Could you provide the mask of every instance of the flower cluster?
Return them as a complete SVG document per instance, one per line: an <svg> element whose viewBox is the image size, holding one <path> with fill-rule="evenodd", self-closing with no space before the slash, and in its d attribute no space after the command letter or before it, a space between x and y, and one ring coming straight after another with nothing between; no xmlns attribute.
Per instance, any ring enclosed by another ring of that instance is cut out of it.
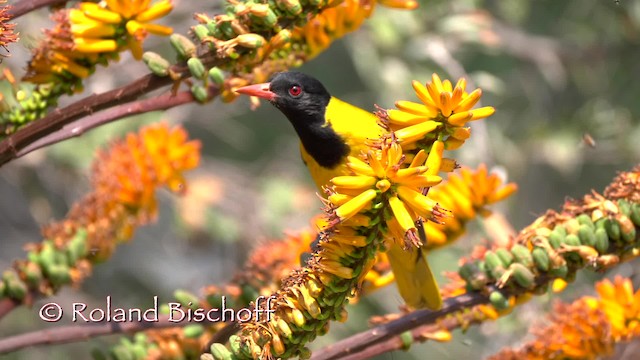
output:
<svg viewBox="0 0 640 360"><path fill-rule="evenodd" d="M449 80L442 81L437 74L433 74L431 82L425 85L415 80L412 84L420 103L408 101L396 101L397 109L387 110L388 126L394 131L404 149L408 150L412 148L427 148L439 140L443 140L445 148L449 150L458 149L470 135L470 128L465 126L467 122L487 118L495 112L494 108L489 106L472 110L473 106L478 102L482 94L481 88L468 93L465 91L467 81L463 78L458 81L454 87Z"/></svg>
<svg viewBox="0 0 640 360"><path fill-rule="evenodd" d="M136 59L142 59L142 42L149 33L164 36L170 35L173 30L169 27L151 23L151 22L168 14L174 8L170 0L161 0L153 4L146 0L108 0L102 3L82 2L76 8L70 9L68 16L74 44L72 50L85 54L98 53L107 53L119 51L123 48L128 48Z"/></svg>
<svg viewBox="0 0 640 360"><path fill-rule="evenodd" d="M613 354L615 344L632 340L640 335L640 328L638 318L640 314L640 290L634 293L631 280L627 278L616 277L614 281L605 280L596 284L597 297L583 297L570 304L557 304L550 316L551 325L532 330L536 338L517 349L505 349L490 358L492 360L530 359L595 359Z"/></svg>
<svg viewBox="0 0 640 360"><path fill-rule="evenodd" d="M42 117L51 106L55 106L62 95L82 91L82 80L92 74L98 64L107 65L110 60L118 59L119 53L129 48L136 59L140 59L142 55L142 43L147 34L168 35L172 32L170 27L149 23L167 14L173 7L170 0L161 0L154 4L146 0L111 0L103 3L82 2L69 9L61 9L52 14L52 18L55 24L52 29L44 30L45 38L33 51L24 80L38 85L27 95L17 99L17 105L0 115L0 136L10 134L24 124Z"/></svg>
<svg viewBox="0 0 640 360"><path fill-rule="evenodd" d="M118 242L130 239L136 227L152 220L158 211L154 192L156 188L165 186L174 191L182 191L185 185L182 173L197 166L199 159L199 142L188 140L185 130L178 128L170 129L167 125L161 124L144 128L137 134L129 134L125 140L112 145L108 151L100 152L94 165L92 181L94 191L74 205L65 220L43 227L44 242L30 246L28 260L18 261L11 279L5 281L6 289L0 292L0 296L10 296L17 300L24 299L27 288L46 294L51 294L61 286L70 283L78 283L91 271L91 263L109 258Z"/></svg>
<svg viewBox="0 0 640 360"><path fill-rule="evenodd" d="M436 248L455 240L464 233L466 223L474 219L479 215L484 217L492 213L485 206L504 200L517 190L517 185L513 183L504 184L498 175L487 171L486 165L482 164L476 169L463 168L457 173L449 173L447 180L441 185L429 191L429 197L440 204L446 209L451 211L452 216L446 219L443 225L431 222L426 224L425 231L428 239L427 248Z"/></svg>
<svg viewBox="0 0 640 360"><path fill-rule="evenodd" d="M326 49L333 41L342 37L348 33L357 30L367 18L371 16L378 2L377 0L345 0L333 7L328 8L316 16L309 20L307 24L303 27L296 28L293 32L294 39L298 39L302 40L309 58L313 58ZM418 7L416 0L384 0L379 2L380 4L391 8L412 10Z"/></svg>

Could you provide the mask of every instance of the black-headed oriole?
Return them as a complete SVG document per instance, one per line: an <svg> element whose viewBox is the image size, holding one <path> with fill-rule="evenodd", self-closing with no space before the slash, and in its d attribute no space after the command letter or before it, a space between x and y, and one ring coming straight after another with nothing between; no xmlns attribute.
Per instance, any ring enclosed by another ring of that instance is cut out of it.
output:
<svg viewBox="0 0 640 360"><path fill-rule="evenodd" d="M240 93L266 99L282 112L293 126L301 142L300 148L303 160L307 166L318 188L329 184L332 177L350 174L345 164L348 156L359 156L362 151L368 150L365 140L378 138L385 132L377 123L377 117L371 113L331 96L319 80L302 73L296 72L283 72L275 75L270 82L242 87L235 91ZM441 307L442 301L437 284L426 260L426 253L420 249L404 250L394 242L387 253L400 293L408 305L414 308L424 308L437 309Z"/></svg>

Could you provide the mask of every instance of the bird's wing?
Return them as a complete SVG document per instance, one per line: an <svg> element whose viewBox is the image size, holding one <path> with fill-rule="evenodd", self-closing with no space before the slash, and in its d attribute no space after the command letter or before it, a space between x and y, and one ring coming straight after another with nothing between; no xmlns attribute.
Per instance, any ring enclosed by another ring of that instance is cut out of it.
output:
<svg viewBox="0 0 640 360"><path fill-rule="evenodd" d="M426 258L426 251L422 249L410 249L405 251L398 245L393 243L387 253L396 281L400 294L409 306L415 308L422 308L426 307L433 310L436 310L442 307L442 298L437 284Z"/></svg>

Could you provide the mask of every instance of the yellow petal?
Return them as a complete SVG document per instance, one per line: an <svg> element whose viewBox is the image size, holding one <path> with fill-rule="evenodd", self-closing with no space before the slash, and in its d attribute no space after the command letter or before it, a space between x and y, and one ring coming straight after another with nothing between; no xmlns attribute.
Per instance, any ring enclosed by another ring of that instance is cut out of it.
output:
<svg viewBox="0 0 640 360"><path fill-rule="evenodd" d="M495 112L495 108L488 106L489 107L484 107L480 108L470 111L471 114L472 112L472 116L471 120L476 120L485 118L490 116L494 114Z"/></svg>
<svg viewBox="0 0 640 360"><path fill-rule="evenodd" d="M71 31L75 37L83 37L92 38L109 37L115 35L115 27L111 25L101 24L96 26L89 24L71 24Z"/></svg>
<svg viewBox="0 0 640 360"><path fill-rule="evenodd" d="M428 167L427 175L435 175L439 172L442 160L442 157L444 149L444 144L442 141L438 140L433 143L426 162L426 166Z"/></svg>
<svg viewBox="0 0 640 360"><path fill-rule="evenodd" d="M455 113L467 111L471 109L478 101L480 98L482 94L482 90L480 89L476 89L470 94L466 97L462 99L462 100L454 110L453 110Z"/></svg>
<svg viewBox="0 0 640 360"><path fill-rule="evenodd" d="M152 6L146 10L138 14L135 19L140 22L148 22L157 19L166 15L174 8L170 0L162 0Z"/></svg>
<svg viewBox="0 0 640 360"><path fill-rule="evenodd" d="M454 130L454 132L450 135L454 138L461 140L465 140L469 138L471 133L471 129L468 127L459 127Z"/></svg>
<svg viewBox="0 0 640 360"><path fill-rule="evenodd" d="M455 113L448 118L447 121L450 125L455 126L462 126L467 122L471 120L473 115L470 111L462 111L464 112Z"/></svg>
<svg viewBox="0 0 640 360"><path fill-rule="evenodd" d="M442 182L442 178L440 176L430 175L418 175L410 177L404 179L399 179L396 183L410 187L421 188L436 186Z"/></svg>
<svg viewBox="0 0 640 360"><path fill-rule="evenodd" d="M329 196L328 199L334 206L340 206L351 200L354 196L338 193Z"/></svg>
<svg viewBox="0 0 640 360"><path fill-rule="evenodd" d="M379 178L383 178L386 174L385 168L382 165L376 154L372 151L367 152L367 159L376 176Z"/></svg>
<svg viewBox="0 0 640 360"><path fill-rule="evenodd" d="M414 221L409 213L406 208L404 203L396 196L393 196L388 199L393 215L397 219L398 223L405 233L408 231L415 230L415 226Z"/></svg>
<svg viewBox="0 0 640 360"><path fill-rule="evenodd" d="M98 4L94 3L83 2L79 5L81 9L87 17L104 23L115 24L121 23L122 19L121 15L115 12L106 9L99 6Z"/></svg>
<svg viewBox="0 0 640 360"><path fill-rule="evenodd" d="M331 236L331 240L344 244L345 244L357 247L362 247L367 245L367 239L365 236L359 235L345 235L335 234Z"/></svg>
<svg viewBox="0 0 640 360"><path fill-rule="evenodd" d="M444 117L446 117L450 116L452 112L451 93L452 92L445 92L447 91L440 93L441 112Z"/></svg>
<svg viewBox="0 0 640 360"><path fill-rule="evenodd" d="M356 214L366 207L371 204L372 200L376 197L376 190L370 189L363 192L348 202L342 205L335 210L336 215L342 220L348 219Z"/></svg>
<svg viewBox="0 0 640 360"><path fill-rule="evenodd" d="M456 139L451 137L449 137L445 142L447 150L456 150L458 149L464 144L465 140Z"/></svg>
<svg viewBox="0 0 640 360"><path fill-rule="evenodd" d="M398 186L397 190L399 198L403 200L407 205L419 215L427 219L432 218L432 212L433 208L438 204L427 197L416 191L408 187L404 186Z"/></svg>
<svg viewBox="0 0 640 360"><path fill-rule="evenodd" d="M424 150L420 150L414 157L411 162L410 167L414 167L421 166L426 163L425 162L427 158L427 154Z"/></svg>
<svg viewBox="0 0 640 360"><path fill-rule="evenodd" d="M398 9L411 10L415 9L419 6L418 5L417 1L413 0L380 0L379 3L384 6L393 8Z"/></svg>
<svg viewBox="0 0 640 360"><path fill-rule="evenodd" d="M432 109L433 111L437 112L438 107L434 101L429 94L428 89L424 85L417 81L413 79L412 86L416 94L421 101L428 107Z"/></svg>
<svg viewBox="0 0 640 360"><path fill-rule="evenodd" d="M414 103L416 102L407 101L401 100L403 101L396 101L395 106L401 111L412 114L417 115L421 115L431 117L438 115L432 111L426 106L424 104Z"/></svg>
<svg viewBox="0 0 640 360"><path fill-rule="evenodd" d="M427 134L431 132L437 128L441 124L431 120L425 122L407 127L399 130L394 133L398 137L399 141L402 145L414 142L422 139Z"/></svg>
<svg viewBox="0 0 640 360"><path fill-rule="evenodd" d="M375 175L373 169L367 164L363 161L356 157L349 156L348 158L347 167L352 170L352 171L358 175L374 176Z"/></svg>
<svg viewBox="0 0 640 360"><path fill-rule="evenodd" d="M145 23L141 26L150 33L155 34L153 35L166 36L170 35L173 33L173 29L170 27L156 24L146 23Z"/></svg>
<svg viewBox="0 0 640 360"><path fill-rule="evenodd" d="M74 41L74 50L81 52L88 53L111 52L117 50L117 44L115 40L105 39L106 40L99 39L77 38Z"/></svg>
<svg viewBox="0 0 640 360"><path fill-rule="evenodd" d="M364 189L372 187L377 182L377 178L372 176L367 176L358 175L354 176L338 176L331 179L331 183L334 185L350 189Z"/></svg>

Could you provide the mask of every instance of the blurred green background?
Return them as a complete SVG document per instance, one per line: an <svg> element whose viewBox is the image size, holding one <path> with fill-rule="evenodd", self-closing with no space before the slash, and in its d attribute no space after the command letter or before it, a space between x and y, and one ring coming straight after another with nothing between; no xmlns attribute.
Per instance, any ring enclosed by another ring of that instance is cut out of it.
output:
<svg viewBox="0 0 640 360"><path fill-rule="evenodd" d="M483 88L482 104L496 106L497 114L473 125L472 138L453 156L466 167L484 162L521 188L509 201L493 208L504 213L518 230L548 209L558 209L566 197L579 197L593 189L601 191L617 172L631 168L640 157L640 1L615 0L485 0L420 1L420 8L412 12L378 7L374 16L358 32L348 35L300 70L320 78L333 95L372 111L375 103L390 109L396 99L415 100L410 80L428 81L432 73L454 80L464 75L472 86ZM149 307L155 294L165 303L177 287L197 293L202 286L227 282L255 246L268 239L281 238L284 231L304 228L321 207L312 184L299 156L296 136L287 121L267 103L251 112L245 98L230 104L191 105L127 119L5 165L0 170L0 269L8 268L14 259L24 257L23 245L40 240L39 226L63 218L73 203L89 190L88 172L95 150L143 124L163 120L184 124L192 137L203 141L203 160L200 168L189 173L191 190L186 204L162 190L159 194L161 206L158 222L138 230L132 242L120 246L111 260L94 268L94 274L79 289L66 289L52 299L37 301L32 308L21 307L0 322L0 337L58 326L40 321L36 310L46 302L103 304L109 294L120 307ZM410 351L381 355L379 359L482 359L503 347L524 341L531 323L544 324L543 315L557 297L569 300L593 292L592 283L603 274L582 274L563 294L541 296L501 320L472 328L465 333L455 332L452 342L417 344ZM334 324L330 333L312 345L315 349L366 328L369 316L394 312L402 301L392 286L350 307L347 324ZM120 63L99 70L87 83L85 93L63 103L121 85L146 73L146 68L125 55ZM10 47L12 57L3 62L19 76L48 16L45 10L17 19L22 41ZM105 348L119 338L112 336L80 343L24 350L10 355L6 359L88 359L91 347ZM485 239L481 223L459 242L431 257L436 272L456 270L458 258ZM215 12L221 3L176 1L176 9L166 22L185 34L194 11ZM604 276L637 274L636 261L621 265ZM144 47L167 55L171 53L164 39L150 39ZM581 139L589 133L597 144L593 149Z"/></svg>

